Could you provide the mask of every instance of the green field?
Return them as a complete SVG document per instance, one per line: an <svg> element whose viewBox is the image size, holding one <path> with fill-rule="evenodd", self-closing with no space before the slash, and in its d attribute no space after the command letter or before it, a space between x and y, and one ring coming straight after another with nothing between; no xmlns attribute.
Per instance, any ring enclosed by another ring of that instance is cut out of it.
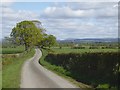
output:
<svg viewBox="0 0 120 90"><path fill-rule="evenodd" d="M0 49L2 52L2 54L11 54L22 53L24 51L24 47L22 46L18 46L15 48L8 47L6 48L2 48ZM0 53L1 53L1 52L0 51Z"/></svg>
<svg viewBox="0 0 120 90"><path fill-rule="evenodd" d="M8 49L8 51L7 50L7 49L4 51L8 52L11 51L9 52L13 53L12 52L16 53L15 52L18 51L17 53L20 52L22 52L22 53L18 54L20 55L18 56L15 54L11 54L12 55L8 54L3 54L2 57L2 88L17 88L21 87L18 85L20 85L21 71L22 66L25 60L29 59L30 58L34 55L35 51L36 50L32 50L27 53L28 52L24 52L23 53L22 51L21 48L17 49L19 48L14 49L16 48L12 49Z"/></svg>
<svg viewBox="0 0 120 90"><path fill-rule="evenodd" d="M69 47L62 47L62 49L61 49L58 47L54 47L50 49L55 53L60 53L58 54L63 53L79 53L92 52L118 52L118 49L87 49L89 48L83 49L72 49Z"/></svg>

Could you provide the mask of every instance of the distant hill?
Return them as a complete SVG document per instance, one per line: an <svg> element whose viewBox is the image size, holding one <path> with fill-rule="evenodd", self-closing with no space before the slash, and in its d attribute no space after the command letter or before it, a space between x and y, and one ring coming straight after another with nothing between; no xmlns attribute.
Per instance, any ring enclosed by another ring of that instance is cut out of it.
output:
<svg viewBox="0 0 120 90"><path fill-rule="evenodd" d="M77 43L84 42L116 42L120 41L120 37L119 39L117 38L102 38L104 39L98 38L87 38L83 39L68 39L62 40L58 40L58 42L73 42Z"/></svg>

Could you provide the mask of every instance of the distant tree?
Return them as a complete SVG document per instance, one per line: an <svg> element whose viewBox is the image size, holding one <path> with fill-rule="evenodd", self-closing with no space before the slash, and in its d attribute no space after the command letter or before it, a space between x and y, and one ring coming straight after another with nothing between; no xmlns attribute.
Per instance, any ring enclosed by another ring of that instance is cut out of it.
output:
<svg viewBox="0 0 120 90"><path fill-rule="evenodd" d="M2 40L2 47L15 47L16 45L16 44L13 38L9 37L4 37Z"/></svg>
<svg viewBox="0 0 120 90"><path fill-rule="evenodd" d="M42 29L36 27L36 25L31 21L23 21L19 23L17 23L17 25L12 29L11 36L11 37L15 39L16 42L20 44L25 45L25 50L27 50L31 47L35 45L42 40Z"/></svg>

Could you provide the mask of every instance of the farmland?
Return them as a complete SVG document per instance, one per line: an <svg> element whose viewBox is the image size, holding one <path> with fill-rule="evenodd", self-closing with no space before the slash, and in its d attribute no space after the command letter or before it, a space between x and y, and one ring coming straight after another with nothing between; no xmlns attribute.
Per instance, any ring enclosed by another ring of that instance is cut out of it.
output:
<svg viewBox="0 0 120 90"><path fill-rule="evenodd" d="M89 53L96 52L118 52L118 51L117 47L116 49L88 49L90 48L82 49L71 49L71 47L64 47L61 49L58 47L55 47L51 48L51 50L52 52L60 54L61 53L80 53L91 52Z"/></svg>
<svg viewBox="0 0 120 90"><path fill-rule="evenodd" d="M117 48L111 49L112 48L102 49L103 48L95 49L91 49L87 48L83 49L76 49L69 47L64 47L60 48L59 47L55 47L48 49L47 47L47 51L45 50L43 50L43 53L46 55L44 56L43 54L43 57L40 61L41 64L47 68L53 71L59 75L69 79L71 81L76 84L80 87L86 88L86 85L79 83L81 82L89 85L95 88L111 88L111 90L115 89L114 86L116 87L117 83L117 82L113 80L116 80L117 78L118 77L114 75L112 69L113 69L112 67L116 66L118 62L119 62L117 58L118 58L117 54L118 50ZM111 82L113 85L112 87L111 84L108 83ZM106 76L109 75L110 75L110 77ZM114 84L113 83L114 81Z"/></svg>
<svg viewBox="0 0 120 90"><path fill-rule="evenodd" d="M5 47L1 48L2 54L11 54L22 53L24 51L24 47L22 46L18 46L16 47Z"/></svg>

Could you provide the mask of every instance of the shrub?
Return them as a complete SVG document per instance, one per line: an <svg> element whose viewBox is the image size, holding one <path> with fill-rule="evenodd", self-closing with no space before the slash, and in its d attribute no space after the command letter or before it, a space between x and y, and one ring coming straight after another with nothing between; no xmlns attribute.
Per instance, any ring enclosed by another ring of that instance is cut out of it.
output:
<svg viewBox="0 0 120 90"><path fill-rule="evenodd" d="M73 49L85 49L85 47L79 47L81 46L77 47L73 47Z"/></svg>
<svg viewBox="0 0 120 90"><path fill-rule="evenodd" d="M119 65L120 63L120 61L118 59L120 55L120 53L114 52L108 52L106 53L87 53L79 54L75 53L63 54L57 54L51 53L46 56L45 60L50 63L54 65L63 67L66 70L70 72L70 76L77 80L78 81L80 81L87 84L92 85L94 83L98 85L101 84L106 83L113 86L116 86L118 82L118 74L115 74L115 72L119 66L117 66L116 68L117 63Z"/></svg>

